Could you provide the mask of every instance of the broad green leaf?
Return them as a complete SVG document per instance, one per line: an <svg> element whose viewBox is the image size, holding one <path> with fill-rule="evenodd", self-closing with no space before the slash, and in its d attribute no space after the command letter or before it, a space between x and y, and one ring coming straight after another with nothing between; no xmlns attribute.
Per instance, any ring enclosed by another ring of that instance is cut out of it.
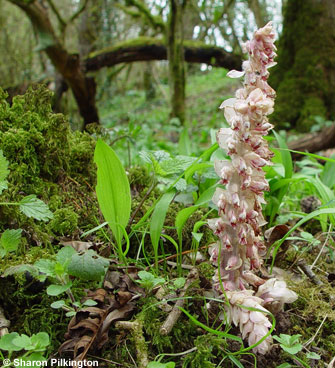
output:
<svg viewBox="0 0 335 368"><path fill-rule="evenodd" d="M288 363L285 363L281 364L275 368L291 368L292 366L292 365Z"/></svg>
<svg viewBox="0 0 335 368"><path fill-rule="evenodd" d="M2 150L0 150L0 194L1 194L3 190L8 188L7 177L9 173L8 167L9 163L8 162L4 156Z"/></svg>
<svg viewBox="0 0 335 368"><path fill-rule="evenodd" d="M0 348L1 350L10 351L19 351L23 349L15 344L14 344L13 340L20 336L19 335L17 332L11 332L13 333L6 334L0 338Z"/></svg>
<svg viewBox="0 0 335 368"><path fill-rule="evenodd" d="M97 165L97 181L96 192L100 208L106 221L107 221L119 246L120 246L123 238L123 233L119 225L120 225L126 228L130 215L131 207L131 198L129 182L125 171L119 159L113 150L106 143L99 139L96 145L94 156L94 160Z"/></svg>
<svg viewBox="0 0 335 368"><path fill-rule="evenodd" d="M173 189L164 194L157 203L155 207L151 218L150 225L150 235L152 243L154 248L155 256L156 258L158 255L158 246L161 233L164 223L167 211L170 204L175 194L175 190Z"/></svg>
<svg viewBox="0 0 335 368"><path fill-rule="evenodd" d="M35 196L37 195L31 195L24 197L19 203L19 207L22 213L24 213L26 216L31 217L37 220L48 221L48 220L53 218L53 215L46 204L42 201Z"/></svg>
<svg viewBox="0 0 335 368"><path fill-rule="evenodd" d="M0 248L4 248L5 253L16 251L19 245L21 237L22 229L14 229L8 230L9 229L5 230L1 236L0 241Z"/></svg>
<svg viewBox="0 0 335 368"><path fill-rule="evenodd" d="M84 280L100 281L103 276L104 276L109 265L109 261L106 259L97 255L93 250L89 250L82 255L76 254L73 255L70 262L68 266L68 273L73 276L77 277Z"/></svg>
<svg viewBox="0 0 335 368"><path fill-rule="evenodd" d="M57 262L61 264L64 268L65 270L73 255L77 253L73 247L69 246L65 246L59 250L56 256Z"/></svg>
<svg viewBox="0 0 335 368"><path fill-rule="evenodd" d="M213 163L211 162L204 162L202 163L198 163L188 168L185 172L185 180L188 181L192 177L195 172L201 172L211 167L213 167Z"/></svg>
<svg viewBox="0 0 335 368"><path fill-rule="evenodd" d="M48 286L47 290L47 294L51 296L57 296L63 293L69 289L72 285L72 282L69 282L65 285L61 285L53 284L49 286Z"/></svg>

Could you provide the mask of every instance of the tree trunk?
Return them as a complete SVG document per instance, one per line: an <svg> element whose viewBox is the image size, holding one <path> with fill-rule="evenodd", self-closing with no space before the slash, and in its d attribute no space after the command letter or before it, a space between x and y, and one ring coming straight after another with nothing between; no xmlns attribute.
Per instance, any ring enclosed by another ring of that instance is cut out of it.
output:
<svg viewBox="0 0 335 368"><path fill-rule="evenodd" d="M271 118L273 122L282 127L285 123L289 122L291 128L295 127L301 131L309 131L310 127L315 124L313 116L319 116L330 119L335 117L335 6L335 2L331 0L288 0L284 12L283 32L278 44L278 65L274 68L270 78L270 83L277 91L276 106L275 111Z"/></svg>
<svg viewBox="0 0 335 368"><path fill-rule="evenodd" d="M167 28L167 45L169 65L169 82L170 88L171 110L171 116L179 119L182 125L185 121L185 65L184 60L183 37L183 25L182 21L183 15L183 7L182 0L170 0L170 10Z"/></svg>
<svg viewBox="0 0 335 368"><path fill-rule="evenodd" d="M80 57L76 54L69 54L56 36L46 9L38 1L26 2L18 0L11 0L9 1L21 8L28 16L39 38L38 50L44 50L56 69L63 77L71 89L78 105L80 113L84 120L84 127L90 123L99 123L98 113L95 104L95 98L96 86L93 77L86 77L80 63Z"/></svg>
<svg viewBox="0 0 335 368"><path fill-rule="evenodd" d="M332 126L325 128L320 132L307 134L303 138L293 141L288 144L289 148L290 149L298 151L306 151L311 153L316 152L330 148L335 148L335 123ZM293 158L297 158L301 155L294 153L292 153Z"/></svg>

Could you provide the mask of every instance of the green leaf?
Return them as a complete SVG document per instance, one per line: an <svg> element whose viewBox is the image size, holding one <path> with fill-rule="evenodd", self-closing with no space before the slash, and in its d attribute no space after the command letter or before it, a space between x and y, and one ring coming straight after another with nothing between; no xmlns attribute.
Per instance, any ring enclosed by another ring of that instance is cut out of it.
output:
<svg viewBox="0 0 335 368"><path fill-rule="evenodd" d="M24 197L19 203L19 207L22 213L24 213L26 216L31 217L37 220L48 221L48 220L53 218L53 215L46 204L42 201L35 196L37 195L31 195Z"/></svg>
<svg viewBox="0 0 335 368"><path fill-rule="evenodd" d="M188 133L189 129L186 127L184 127L180 134L178 145L178 151L180 155L187 155L187 156L191 155L192 151L191 146L191 141Z"/></svg>
<svg viewBox="0 0 335 368"><path fill-rule="evenodd" d="M96 281L100 281L103 276L104 276L109 265L109 261L106 259L97 255L93 250L89 250L82 255L76 254L73 255L70 262L68 266L68 273L71 275L87 281L89 280Z"/></svg>
<svg viewBox="0 0 335 368"><path fill-rule="evenodd" d="M178 212L177 217L176 215L175 226L176 228L179 241L180 245L182 241L182 230L186 222L193 213L197 210L199 206L192 206L190 207L185 208Z"/></svg>
<svg viewBox="0 0 335 368"><path fill-rule="evenodd" d="M46 348L50 343L50 341L48 333L44 332L40 332L31 336L31 341L33 345L34 345L36 350L38 350Z"/></svg>
<svg viewBox="0 0 335 368"><path fill-rule="evenodd" d="M96 145L94 156L94 160L98 167L97 174L97 181L96 192L100 208L106 221L107 221L119 246L121 246L123 235L123 233L119 226L120 225L126 227L130 216L131 206L131 199L129 182L125 171L119 159L113 150L106 143L99 139Z"/></svg>
<svg viewBox="0 0 335 368"><path fill-rule="evenodd" d="M17 346L21 348L21 349L30 350L33 348L32 342L30 337L24 334L18 336L13 339L13 343Z"/></svg>
<svg viewBox="0 0 335 368"><path fill-rule="evenodd" d="M69 289L72 285L72 282L69 282L65 285L61 285L53 284L49 286L48 286L47 290L47 294L51 296L57 296L63 293Z"/></svg>
<svg viewBox="0 0 335 368"><path fill-rule="evenodd" d="M75 311L70 311L66 313L66 317L71 317L77 314L76 313Z"/></svg>
<svg viewBox="0 0 335 368"><path fill-rule="evenodd" d="M55 302L53 302L50 306L52 307L50 308L57 309L61 308L66 305L65 301L64 300L60 300Z"/></svg>
<svg viewBox="0 0 335 368"><path fill-rule="evenodd" d="M199 197L195 203L195 205L201 205L208 204L212 199L214 194L217 187L217 184L215 184L204 191Z"/></svg>
<svg viewBox="0 0 335 368"><path fill-rule="evenodd" d="M228 357L238 368L244 368L244 367L240 362L235 356L229 354Z"/></svg>
<svg viewBox="0 0 335 368"><path fill-rule="evenodd" d="M8 186L7 177L9 173L8 167L9 163L8 162L4 156L2 150L0 150L0 195L4 189L8 189Z"/></svg>
<svg viewBox="0 0 335 368"><path fill-rule="evenodd" d="M321 356L318 354L314 352L308 352L306 355L307 358L309 359L313 359L317 360L321 359Z"/></svg>
<svg viewBox="0 0 335 368"><path fill-rule="evenodd" d="M18 229L14 230L15 229L7 230L9 229L5 230L1 236L0 241L0 248L4 248L5 254L11 252L16 251L19 245L21 237L22 229Z"/></svg>
<svg viewBox="0 0 335 368"><path fill-rule="evenodd" d="M0 338L0 348L1 350L10 351L19 351L23 349L15 344L14 344L13 340L20 336L19 335L17 332L11 332L13 333L6 334Z"/></svg>
<svg viewBox="0 0 335 368"><path fill-rule="evenodd" d="M97 302L93 300L89 299L87 300L83 303L83 306L93 306L97 305Z"/></svg>
<svg viewBox="0 0 335 368"><path fill-rule="evenodd" d="M290 354L294 355L301 351L303 347L302 344L296 344L292 346L288 346L281 344L280 345L282 349Z"/></svg>
<svg viewBox="0 0 335 368"><path fill-rule="evenodd" d="M154 248L155 256L156 258L158 255L158 248L159 240L164 223L167 211L170 204L175 194L175 190L171 190L164 194L157 203L155 207L151 218L150 225L150 235L152 243Z"/></svg>
<svg viewBox="0 0 335 368"><path fill-rule="evenodd" d="M38 274L38 270L35 266L28 264L19 264L21 265L12 266L6 269L4 272L2 276L5 277L16 274L20 274L25 272L29 272L33 277L36 277Z"/></svg>
<svg viewBox="0 0 335 368"><path fill-rule="evenodd" d="M147 366L147 368L175 368L175 363L173 362L164 363L156 362L150 362Z"/></svg>
<svg viewBox="0 0 335 368"><path fill-rule="evenodd" d="M275 368L291 368L292 366L292 365L288 363L284 363L280 365Z"/></svg>
<svg viewBox="0 0 335 368"><path fill-rule="evenodd" d="M19 358L26 362L32 362L31 366L44 366L40 363L43 362L47 363L47 359L40 353L36 352L33 352L33 353L25 357L26 356ZM34 364L33 362L40 362ZM25 365L28 366L28 363ZM47 365L43 365L45 366Z"/></svg>
<svg viewBox="0 0 335 368"><path fill-rule="evenodd" d="M52 260L46 259L41 259L37 261L36 261L34 265L39 271L47 276L51 277L55 277L56 275L55 270L55 266L56 262Z"/></svg>
<svg viewBox="0 0 335 368"><path fill-rule="evenodd" d="M175 279L173 283L175 288L179 289L183 287L185 285L186 281L187 280L183 277L178 277L180 278Z"/></svg>
<svg viewBox="0 0 335 368"><path fill-rule="evenodd" d="M66 269L68 264L71 260L73 255L77 253L73 247L69 246L65 246L59 250L56 256L57 262L61 264L62 265L64 269Z"/></svg>

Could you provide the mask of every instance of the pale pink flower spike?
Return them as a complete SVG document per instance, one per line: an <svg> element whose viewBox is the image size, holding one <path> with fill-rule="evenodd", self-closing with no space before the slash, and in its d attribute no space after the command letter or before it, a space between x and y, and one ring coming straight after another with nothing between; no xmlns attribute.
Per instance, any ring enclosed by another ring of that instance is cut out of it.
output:
<svg viewBox="0 0 335 368"><path fill-rule="evenodd" d="M213 290L219 295L228 297L229 305L224 308L227 322L239 327L243 338L247 338L250 346L255 344L267 334L271 326L265 306L275 305L281 309L284 303L291 303L297 299L297 295L286 287L286 283L273 278L266 281L255 274L263 263L262 257L266 252L260 227L266 223L263 217L261 205L265 203L264 192L270 190L262 167L272 164L270 160L273 155L263 137L274 127L269 122L267 116L273 112L275 92L268 84L269 68L276 64L274 61L276 48L274 44L275 35L270 21L266 26L256 31L252 40L244 43L244 51L248 53L250 59L242 63L243 71L230 71L227 75L232 78L244 77L243 87L237 90L235 96L223 102L220 106L230 127L220 129L217 134L218 145L231 157L231 161L215 161L215 170L220 178L220 184L225 185L225 189L218 188L212 200L218 207L219 218L210 220L209 225L220 240L210 248L211 261L218 267L214 280ZM272 339L270 335L252 350L256 353L265 354L271 348Z"/></svg>

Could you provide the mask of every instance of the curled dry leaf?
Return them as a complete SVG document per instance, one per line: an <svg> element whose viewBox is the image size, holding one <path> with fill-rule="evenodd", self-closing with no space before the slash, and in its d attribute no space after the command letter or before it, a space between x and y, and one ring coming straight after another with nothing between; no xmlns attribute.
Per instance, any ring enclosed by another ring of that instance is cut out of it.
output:
<svg viewBox="0 0 335 368"><path fill-rule="evenodd" d="M66 341L59 347L59 354L73 352L73 359L79 361L83 361L89 350L94 351L99 350L108 342L109 338L108 334L111 326L117 321L129 318L135 308L135 300L145 292L133 281L137 276L135 272L129 275L121 271L109 271L106 276L104 283L104 289L99 289L92 291L87 291L86 300L90 299L98 303L94 306L86 307L79 310L69 323L65 337Z"/></svg>

